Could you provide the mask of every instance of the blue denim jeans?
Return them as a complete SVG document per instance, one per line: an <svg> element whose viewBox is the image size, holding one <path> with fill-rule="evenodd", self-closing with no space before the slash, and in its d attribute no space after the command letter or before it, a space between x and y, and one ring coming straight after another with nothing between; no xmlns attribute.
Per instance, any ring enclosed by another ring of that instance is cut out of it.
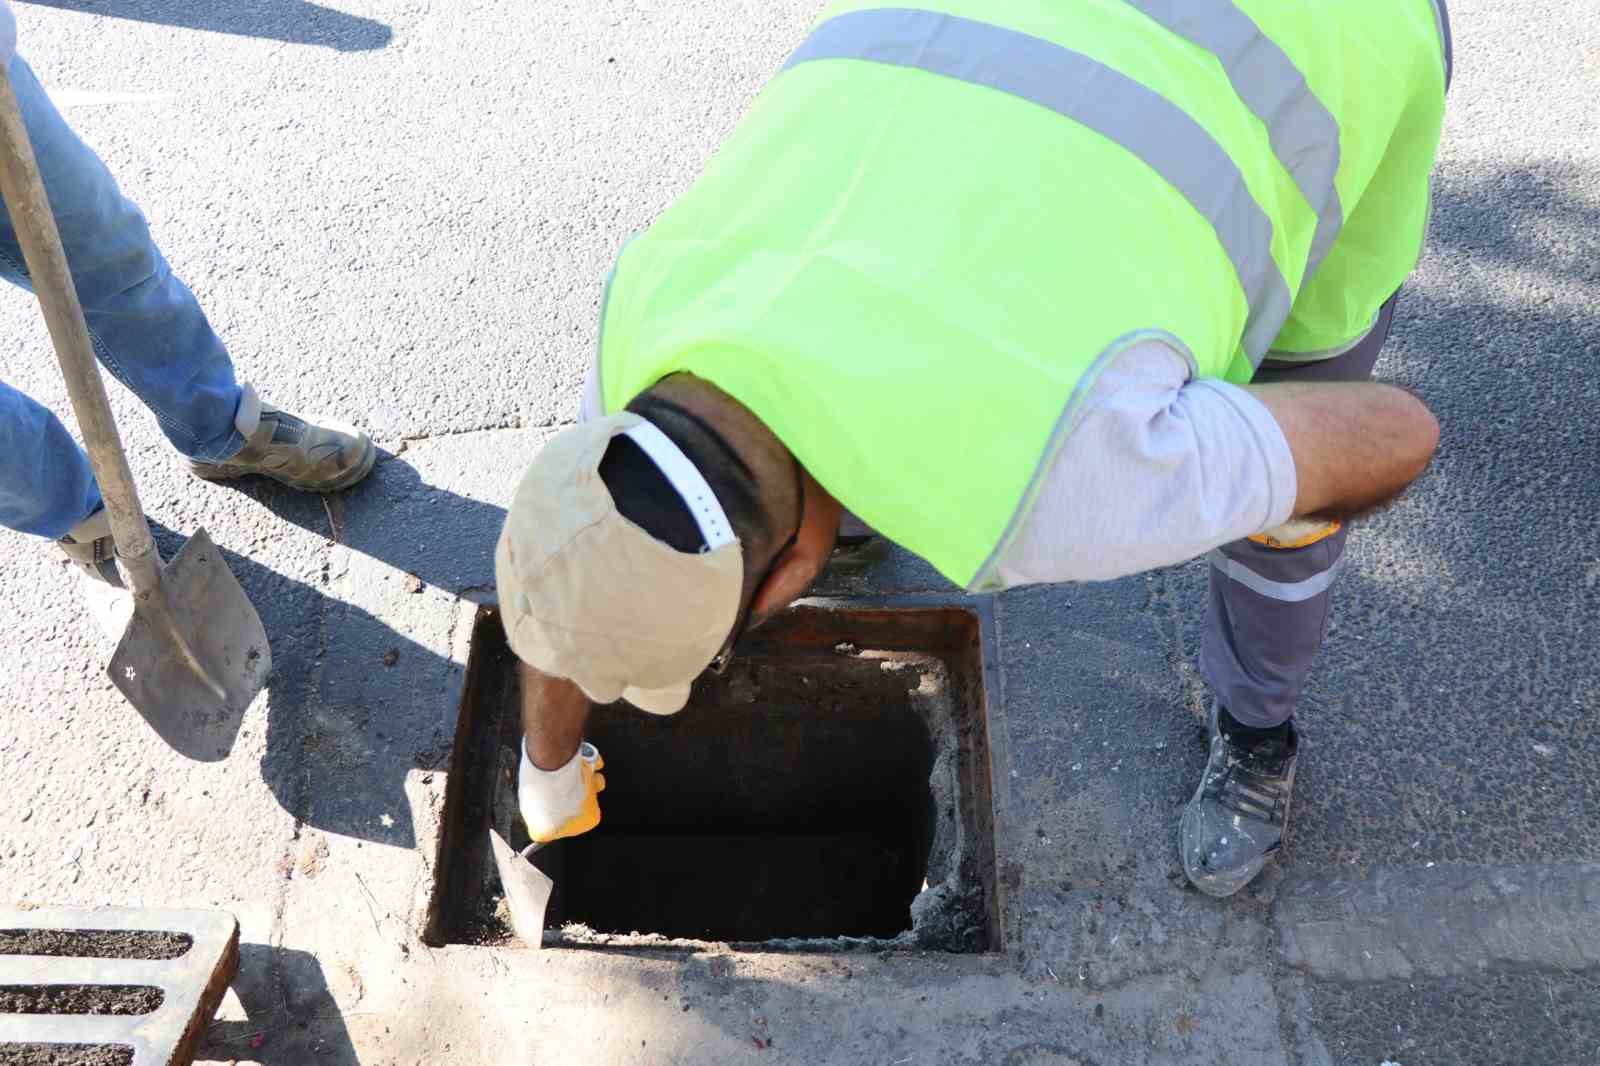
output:
<svg viewBox="0 0 1600 1066"><path fill-rule="evenodd" d="M152 240L145 218L121 193L103 162L76 136L51 103L29 66L18 56L9 71L34 148L99 362L150 407L167 437L183 455L205 460L229 458L244 446L233 422L242 395L227 352L189 289L174 274ZM0 381L0 525L55 540L102 506L86 455L51 411ZM9 213L0 212L0 277L28 289L31 285Z"/></svg>

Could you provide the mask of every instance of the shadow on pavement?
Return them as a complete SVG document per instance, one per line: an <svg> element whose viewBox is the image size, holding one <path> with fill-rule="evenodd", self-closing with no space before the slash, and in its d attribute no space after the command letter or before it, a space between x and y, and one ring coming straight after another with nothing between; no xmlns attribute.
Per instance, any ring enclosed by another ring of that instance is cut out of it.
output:
<svg viewBox="0 0 1600 1066"><path fill-rule="evenodd" d="M195 1059L199 1062L246 1062L269 1066L302 1066L309 1062L337 1066L361 1066L318 959L309 953L259 944L240 943L240 967L232 987L245 1011L246 1020L213 1022L202 1033Z"/></svg>
<svg viewBox="0 0 1600 1066"><path fill-rule="evenodd" d="M273 669L267 692L266 749L261 766L263 778L281 806L307 825L331 833L409 849L418 843L405 790L407 776L447 769L454 742L454 688L460 665L397 631L395 618L382 619L333 590L361 598L366 575L321 575L300 581L222 545L218 548L262 617L273 650ZM278 517L348 549L333 554L355 568L369 558L383 562L382 579L398 581L406 573L449 595L447 604L434 597L403 595L409 621L440 633L454 621L460 595L492 589L494 548L504 510L427 484L411 465L384 454L370 478L352 490L329 498L294 491L258 477L223 483ZM171 558L184 537L158 523L151 523L164 558Z"/></svg>
<svg viewBox="0 0 1600 1066"><path fill-rule="evenodd" d="M421 580L426 585L458 594L492 587L494 550L505 515L503 508L463 496L424 481L422 475L403 458L381 450L372 475L350 490L325 497L295 491L258 476L216 483L245 495L280 519ZM508 486L521 472L507 471Z"/></svg>
<svg viewBox="0 0 1600 1066"><path fill-rule="evenodd" d="M1507 266L1553 278L1600 284L1600 203L1579 190L1595 178L1572 167L1548 162L1507 167L1475 182L1442 177L1435 188L1433 223L1429 233L1429 244L1438 250L1471 256L1473 264Z"/></svg>
<svg viewBox="0 0 1600 1066"><path fill-rule="evenodd" d="M382 49L392 39L392 30L387 25L304 0L256 0L252 3L198 2L191 0L22 0L35 5L97 15L221 33L278 40L294 44L319 45L346 52Z"/></svg>

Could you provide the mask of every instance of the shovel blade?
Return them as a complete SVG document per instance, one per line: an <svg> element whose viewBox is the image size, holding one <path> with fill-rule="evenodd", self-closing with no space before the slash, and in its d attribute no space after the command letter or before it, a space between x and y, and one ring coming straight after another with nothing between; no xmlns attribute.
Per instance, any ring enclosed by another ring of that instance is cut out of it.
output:
<svg viewBox="0 0 1600 1066"><path fill-rule="evenodd" d="M527 947L538 949L542 947L546 910L554 884L550 878L512 848L499 832L490 827L490 846L501 881L514 933Z"/></svg>
<svg viewBox="0 0 1600 1066"><path fill-rule="evenodd" d="M108 668L113 682L157 734L176 751L197 761L217 761L229 754L242 722L244 712L266 681L271 669L270 651L262 621L206 531L201 528L162 570L162 587L151 601L138 601Z"/></svg>

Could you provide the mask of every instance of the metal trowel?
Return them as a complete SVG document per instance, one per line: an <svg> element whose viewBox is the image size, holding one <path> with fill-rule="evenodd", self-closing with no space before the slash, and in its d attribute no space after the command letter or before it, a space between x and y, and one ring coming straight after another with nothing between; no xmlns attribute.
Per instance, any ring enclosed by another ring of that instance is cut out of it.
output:
<svg viewBox="0 0 1600 1066"><path fill-rule="evenodd" d="M539 950L542 946L546 912L555 882L531 863L531 855L543 845L531 844L521 852L514 851L508 841L492 826L489 830L491 849L500 878L514 933L528 947Z"/></svg>

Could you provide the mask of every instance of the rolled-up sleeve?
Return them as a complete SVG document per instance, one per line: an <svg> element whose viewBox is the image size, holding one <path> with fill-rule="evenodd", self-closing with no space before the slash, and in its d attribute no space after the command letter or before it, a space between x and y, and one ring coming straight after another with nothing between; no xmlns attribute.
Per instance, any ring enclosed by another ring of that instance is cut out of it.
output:
<svg viewBox="0 0 1600 1066"><path fill-rule="evenodd" d="M1040 486L1032 509L1000 559L998 576L1008 586L1053 582L1104 580L1186 561L1221 545L1281 524L1291 516L1298 487L1288 442L1268 410L1245 390L1215 379L1191 380L1188 360L1170 345L1148 341L1127 350L1099 375L1077 419Z"/></svg>

